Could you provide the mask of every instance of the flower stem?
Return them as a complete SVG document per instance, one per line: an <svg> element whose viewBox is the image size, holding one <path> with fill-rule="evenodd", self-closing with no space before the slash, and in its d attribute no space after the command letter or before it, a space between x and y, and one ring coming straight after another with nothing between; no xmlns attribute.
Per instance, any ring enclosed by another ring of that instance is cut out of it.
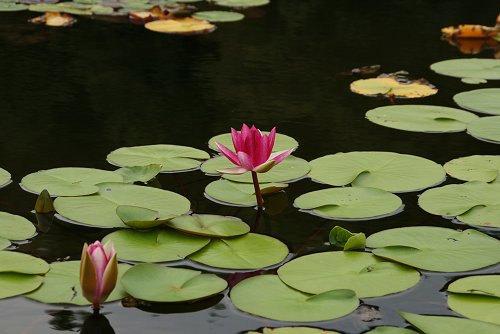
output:
<svg viewBox="0 0 500 334"><path fill-rule="evenodd" d="M93 312L94 316L96 316L100 314L100 304L93 304L92 309L93 307Z"/></svg>
<svg viewBox="0 0 500 334"><path fill-rule="evenodd" d="M256 172L252 171L252 178L254 186L256 198L259 210L263 209L263 200L259 184L257 174Z"/></svg>

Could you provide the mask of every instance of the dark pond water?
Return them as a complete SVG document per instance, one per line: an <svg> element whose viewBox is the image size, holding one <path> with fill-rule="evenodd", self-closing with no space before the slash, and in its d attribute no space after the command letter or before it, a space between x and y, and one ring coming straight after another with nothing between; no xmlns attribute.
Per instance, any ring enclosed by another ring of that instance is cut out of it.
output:
<svg viewBox="0 0 500 334"><path fill-rule="evenodd" d="M391 1L273 0L269 6L248 10L246 19L238 23L222 24L216 32L206 36L180 37L152 33L138 26L83 18L70 29L50 29L25 23L32 13L0 13L0 166L12 173L15 182L0 191L0 210L22 215L35 222L31 213L36 197L21 190L17 184L24 175L38 170L66 166L77 166L113 169L105 160L106 154L118 147L162 143L187 145L206 150L208 138L248 122L267 130L276 125L279 131L297 139L301 143L296 155L309 160L326 154L359 150L381 150L418 155L442 164L454 158L475 154L498 154L498 146L479 141L464 133L446 134L426 134L403 132L377 126L363 118L367 110L388 104L387 100L364 97L350 93L348 84L355 78L338 75L346 70L364 65L381 64L383 73L407 69L413 77L425 77L440 89L437 95L423 99L397 102L454 106L452 96L458 92L475 88L456 79L437 75L429 70L430 63L450 58L469 57L440 39L440 27L462 23L493 24L499 9L497 1ZM417 193L402 194L405 211L393 217L363 222L334 222L299 212L291 206L294 199L305 192L325 187L306 179L292 184L282 196L283 207L275 212L265 212L258 225L254 226L256 211L251 208L237 208L215 204L204 197L203 188L213 179L197 171L158 177L164 188L189 197L194 212L232 215L244 219L260 233L271 235L285 242L293 253L303 254L327 249L328 232L335 225L369 234L392 227L419 225L458 227L445 219L427 214L417 207ZM226 294L192 305L132 308L113 302L103 309L116 333L240 333L266 326L276 327L288 324L245 315L232 306ZM383 324L406 326L397 310L431 314L455 314L446 308L445 294L440 291L453 275L425 274L420 284L407 292L388 297L365 299L357 312L340 319L310 325L350 333L361 333L372 327ZM41 333L78 332L89 308L46 305L18 297L0 301L1 333ZM53 261L64 258L79 259L82 244L104 236L108 232L56 222L48 232L40 234L28 244L20 246L20 250ZM479 57L492 58L492 51L484 51ZM498 265L481 272L500 272ZM499 83L490 82L481 87L495 87Z"/></svg>

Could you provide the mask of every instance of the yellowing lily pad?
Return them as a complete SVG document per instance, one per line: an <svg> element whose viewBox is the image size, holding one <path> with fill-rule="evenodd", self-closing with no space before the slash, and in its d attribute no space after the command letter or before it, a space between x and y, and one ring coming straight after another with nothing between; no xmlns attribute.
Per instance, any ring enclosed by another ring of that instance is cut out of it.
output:
<svg viewBox="0 0 500 334"><path fill-rule="evenodd" d="M26 190L33 193L39 194L45 189L53 196L74 196L89 195L98 192L99 188L97 184L105 182L123 182L123 177L111 171L90 168L70 167L63 167L35 172L24 177L21 181L21 186Z"/></svg>
<svg viewBox="0 0 500 334"><path fill-rule="evenodd" d="M500 156L488 155L476 155L454 159L448 162L444 166L444 168L449 175L460 180L467 181L499 182L500 182Z"/></svg>
<svg viewBox="0 0 500 334"><path fill-rule="evenodd" d="M159 302L180 302L196 300L208 297L223 291L227 286L227 281L212 274L204 274L199 271L180 268L173 268L152 264L139 264L130 269L122 278L121 283L127 292L135 298L148 301Z"/></svg>
<svg viewBox="0 0 500 334"><path fill-rule="evenodd" d="M473 181L462 184L453 184L437 188L430 189L424 192L419 198L418 203L420 207L431 214L455 217L462 222L466 224L490 227L500 228L500 182L497 182L489 184L481 181Z"/></svg>
<svg viewBox="0 0 500 334"><path fill-rule="evenodd" d="M412 268L398 264L382 260L369 253L335 251L337 252L326 252L303 256L288 262L278 269L278 274L281 280L292 288L308 293L316 294L335 289L349 289L354 291L359 298L381 296L403 291L417 284L420 279L420 274Z"/></svg>
<svg viewBox="0 0 500 334"><path fill-rule="evenodd" d="M119 230L107 235L103 240L104 243L110 240L113 242L119 259L126 261L153 262L163 262L180 260L204 247L210 242L209 238L187 234L170 229L157 229L148 231L134 230Z"/></svg>
<svg viewBox="0 0 500 334"><path fill-rule="evenodd" d="M438 334L457 333L464 334L498 334L500 331L500 326L480 321L479 321L447 316L425 316L411 313L399 312L403 318L426 334Z"/></svg>
<svg viewBox="0 0 500 334"><path fill-rule="evenodd" d="M59 12L46 12L46 13L38 17L29 20L29 22L37 24L44 24L51 27L65 27L72 26L77 20L73 17L67 13ZM55 5L53 6L57 7L62 11L63 11L62 7ZM68 12L75 12L71 9L69 10L63 10Z"/></svg>
<svg viewBox="0 0 500 334"><path fill-rule="evenodd" d="M189 258L195 261L212 267L230 269L239 269L243 270L252 269L259 269L277 264L284 260L288 254L288 249L286 245L277 239L264 235L249 233L242 236L231 238L212 239L208 245L199 251L189 256Z"/></svg>
<svg viewBox="0 0 500 334"><path fill-rule="evenodd" d="M190 209L190 202L184 197L176 193L156 188L120 183L103 183L98 185L99 193L88 196L74 197L59 197L54 202L54 206L57 212L64 218L77 223L90 226L107 228L120 227L127 227L116 213L117 207L122 206L132 206L144 208L151 210L157 211L159 217L170 217L187 213Z"/></svg>
<svg viewBox="0 0 500 334"><path fill-rule="evenodd" d="M172 145L154 145L127 147L120 148L108 154L107 159L111 164L125 167L144 166L155 164L162 165L161 172L172 172L187 171L197 169L200 165L202 160L206 160L210 157L208 153L194 148L184 146ZM150 23L155 23L163 21L155 21Z"/></svg>
<svg viewBox="0 0 500 334"><path fill-rule="evenodd" d="M214 181L208 184L205 189L205 193L206 197L214 201L222 204L240 206L256 206L257 204L254 187L253 184L247 183L240 183L222 179L220 180ZM267 194L281 190L287 187L287 184L277 183L261 183L260 187L263 194Z"/></svg>
<svg viewBox="0 0 500 334"><path fill-rule="evenodd" d="M275 152L287 150L295 150L300 144L293 138L284 134L276 133L275 142L272 151ZM208 144L210 149L217 151L219 151L215 143L217 142L225 146L234 151L234 146L232 142L232 138L231 133L224 133L226 134L221 134L213 137L209 140ZM262 133L267 135L270 133L267 131L262 131Z"/></svg>
<svg viewBox="0 0 500 334"><path fill-rule="evenodd" d="M358 80L351 83L350 88L354 93L371 96L383 95L388 96L392 96L400 98L418 98L436 94L438 90L433 86L425 82L413 81L401 83L395 78L390 76L388 77L382 77Z"/></svg>
<svg viewBox="0 0 500 334"><path fill-rule="evenodd" d="M346 219L350 220L365 219L374 219L379 217L396 213L402 209L402 202L399 197L389 192L380 189L360 187L345 187L343 188L334 188L319 190L304 194L295 199L294 206L307 212L331 219Z"/></svg>
<svg viewBox="0 0 500 334"><path fill-rule="evenodd" d="M500 261L500 241L483 233L470 229L461 232L450 229L430 226L415 226L411 227L395 228L373 234L367 238L366 247L376 248L372 252L377 256L425 270L445 272L456 272L473 270L496 264Z"/></svg>
<svg viewBox="0 0 500 334"><path fill-rule="evenodd" d="M494 115L500 115L500 88L488 88L486 89L481 89L473 90L456 94L453 98L454 100L460 107L477 112Z"/></svg>
<svg viewBox="0 0 500 334"><path fill-rule="evenodd" d="M1 168L0 169L0 188L4 187L5 186L11 182L11 174L7 171Z"/></svg>
<svg viewBox="0 0 500 334"><path fill-rule="evenodd" d="M440 74L460 78L468 78L492 80L500 80L500 59L489 59L467 58L462 59L454 59L442 61L432 64L430 69Z"/></svg>
<svg viewBox="0 0 500 334"><path fill-rule="evenodd" d="M38 289L24 296L44 303L58 303L80 305L89 305L89 302L83 297L79 281L80 273L80 261L69 261L65 262L55 262L50 265L50 270L45 276L42 286ZM105 302L109 302L121 299L125 297L126 293L121 286L121 284L117 284L115 288ZM119 283L123 275L131 266L127 264L118 264L118 281Z"/></svg>
<svg viewBox="0 0 500 334"><path fill-rule="evenodd" d="M446 174L442 166L432 161L417 156L402 154L391 152L350 152L324 156L311 161L312 168L309 176L315 181L328 184L334 186L343 186L349 184L353 186L377 188L391 192L404 192L415 191L439 184L445 179Z"/></svg>
<svg viewBox="0 0 500 334"><path fill-rule="evenodd" d="M165 223L168 226L187 233L211 237L229 237L241 235L248 233L250 231L250 227L240 219L235 217L215 215L205 214L195 214L191 215L184 215L176 218Z"/></svg>
<svg viewBox="0 0 500 334"><path fill-rule="evenodd" d="M500 144L500 116L492 116L488 117L482 117L468 124L467 128L467 132L474 137L481 140L497 144Z"/></svg>
<svg viewBox="0 0 500 334"><path fill-rule="evenodd" d="M366 113L366 118L376 124L387 127L406 131L435 133L464 131L470 122L478 118L475 114L458 109L438 106L418 105L393 105L376 108L371 110Z"/></svg>
<svg viewBox="0 0 500 334"><path fill-rule="evenodd" d="M311 322L335 319L341 317L350 313L356 309L359 303L353 290L335 290L329 291L316 295L307 294L291 288L282 282L277 275L262 275L243 280L239 283L231 290L230 297L233 304L239 309L246 312L263 317L275 320L297 322Z"/></svg>
<svg viewBox="0 0 500 334"><path fill-rule="evenodd" d="M167 20L163 20L153 21L145 24L146 29L157 32L171 34L191 35L194 34L205 34L214 31L217 27L207 21L194 18L180 18Z"/></svg>

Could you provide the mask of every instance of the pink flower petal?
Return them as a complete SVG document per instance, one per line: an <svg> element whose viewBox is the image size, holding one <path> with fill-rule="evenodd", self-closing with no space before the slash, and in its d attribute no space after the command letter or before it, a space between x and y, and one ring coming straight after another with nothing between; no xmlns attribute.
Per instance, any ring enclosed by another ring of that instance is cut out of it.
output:
<svg viewBox="0 0 500 334"><path fill-rule="evenodd" d="M281 151L273 153L270 157L269 160L273 160L277 164L284 160L287 157L294 151L290 149L290 150Z"/></svg>
<svg viewBox="0 0 500 334"><path fill-rule="evenodd" d="M240 150L241 150L242 145L241 142L241 137L240 133L233 128L231 128L231 133L233 145L234 147L236 152Z"/></svg>
<svg viewBox="0 0 500 334"><path fill-rule="evenodd" d="M273 127L273 128L270 132L268 136L268 142L269 148L268 148L270 153L269 153L270 155L274 146L276 133L276 127Z"/></svg>
<svg viewBox="0 0 500 334"><path fill-rule="evenodd" d="M250 156L247 153L243 152L237 152L238 160L239 158L240 163L239 165L247 170L253 170L254 167L253 167Z"/></svg>
<svg viewBox="0 0 500 334"><path fill-rule="evenodd" d="M240 165L237 155L229 149L223 145L217 142L215 144L223 155L230 160L233 164L238 165Z"/></svg>

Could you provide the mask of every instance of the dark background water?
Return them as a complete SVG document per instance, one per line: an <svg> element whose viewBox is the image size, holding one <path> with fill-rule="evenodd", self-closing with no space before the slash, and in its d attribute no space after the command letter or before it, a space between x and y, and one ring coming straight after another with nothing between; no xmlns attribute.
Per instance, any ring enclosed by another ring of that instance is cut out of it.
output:
<svg viewBox="0 0 500 334"><path fill-rule="evenodd" d="M0 13L0 166L12 173L14 183L0 191L0 210L35 219L30 213L36 197L21 190L17 185L24 175L42 169L69 166L78 166L113 169L105 160L106 154L118 147L162 143L187 145L207 150L207 139L246 122L267 130L276 125L279 132L292 136L301 143L296 155L309 160L336 152L380 150L419 155L442 164L454 158L475 154L498 154L498 146L476 140L464 132L452 134L429 134L405 132L381 127L366 120L363 115L367 110L388 104L388 100L365 97L350 93L348 83L358 78L338 74L363 65L380 64L384 73L407 69L414 78L424 77L439 88L439 94L427 98L396 102L454 106L452 96L459 92L476 88L457 79L438 75L429 70L429 65L440 60L469 56L440 40L440 27L465 23L493 25L500 8L497 1L394 1L273 0L270 5L245 11L247 18L241 22L220 24L218 30L206 36L178 37L149 32L140 26L83 18L72 28L60 29L30 25L26 22L34 13ZM402 194L406 211L395 216L366 222L334 222L299 212L290 205L299 194L324 187L306 179L293 184L275 200L283 202L281 209L263 214L257 232L274 236L287 243L291 251L302 254L325 249L329 231L335 224L368 234L392 227L416 225L457 226L442 218L424 213L416 204L417 193ZM234 309L226 295L190 306L184 314L181 306L145 309L123 308L119 302L106 305L107 318L117 333L237 333L265 326L279 326L287 324L246 315ZM445 305L445 295L440 291L452 275L425 274L417 287L399 295L362 300L365 305L349 316L312 325L354 334L380 324L405 325L397 310L431 314L453 314ZM0 301L1 333L49 333L78 331L89 308L46 305L18 297ZM51 261L64 258L79 259L82 243L102 237L106 232L58 223L20 249ZM196 171L158 177L163 187L189 197L194 212L235 215L253 225L256 213L253 209L228 207L210 202L203 195L203 189L212 179ZM485 51L477 57L492 58L492 51ZM498 87L498 82L490 82L480 87ZM481 272L500 272L498 266Z"/></svg>

